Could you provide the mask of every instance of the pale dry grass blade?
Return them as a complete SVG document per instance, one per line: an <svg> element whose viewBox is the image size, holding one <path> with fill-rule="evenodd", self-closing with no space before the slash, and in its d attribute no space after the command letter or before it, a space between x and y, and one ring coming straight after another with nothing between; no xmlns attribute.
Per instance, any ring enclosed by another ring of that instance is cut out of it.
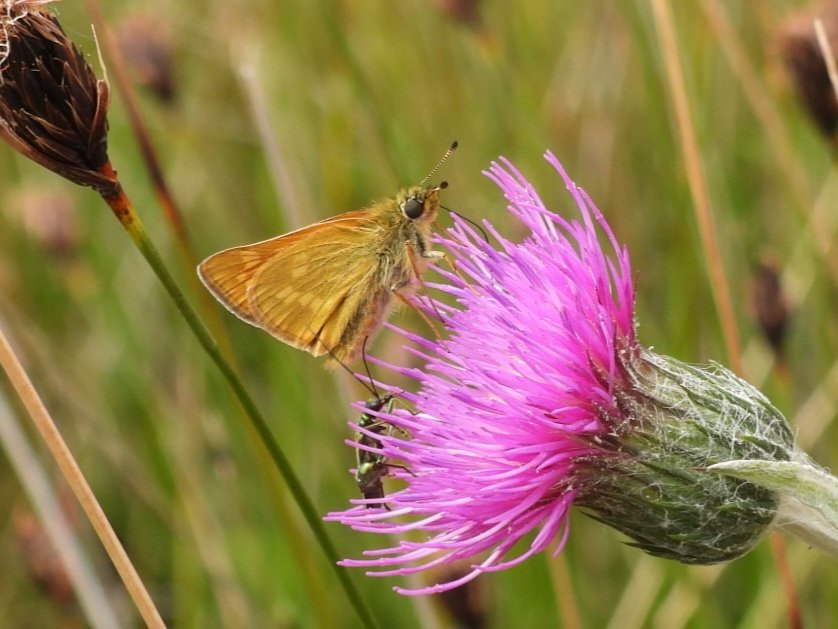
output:
<svg viewBox="0 0 838 629"><path fill-rule="evenodd" d="M150 629L164 629L165 625L149 594L74 458L2 330L0 328L0 362L26 410L45 443L65 479L75 495L113 563L140 614Z"/></svg>
<svg viewBox="0 0 838 629"><path fill-rule="evenodd" d="M296 183L299 179L292 174L287 152L281 144L271 123L267 102L263 89L259 82L257 69L259 65L254 61L239 64L237 71L243 90L248 102L252 119L261 146L265 156L280 209L285 217L286 226L289 231L305 226L314 219L310 202ZM247 56L255 57L254 52Z"/></svg>
<svg viewBox="0 0 838 629"><path fill-rule="evenodd" d="M821 19L815 19L813 24L819 46L823 55L827 69L829 78L838 99L838 68L836 68L836 62L834 54L825 29Z"/></svg>
<svg viewBox="0 0 838 629"><path fill-rule="evenodd" d="M566 629L582 629L583 625L578 606L576 601L577 597L574 589L570 566L566 555L562 553L554 557L547 558L553 589L561 620L561 628Z"/></svg>
<svg viewBox="0 0 838 629"><path fill-rule="evenodd" d="M742 364L739 337L731 294L718 241L716 221L712 208L699 146L694 127L688 94L686 89L673 22L668 2L664 0L654 0L652 6L671 99L683 157L696 217L700 232L713 296L720 321L732 371L742 374Z"/></svg>
<svg viewBox="0 0 838 629"><path fill-rule="evenodd" d="M107 597L105 589L85 555L84 550L61 508L48 476L18 423L4 396L0 395L0 440L10 463L22 485L73 585L78 601L93 629L117 629L124 626Z"/></svg>
<svg viewBox="0 0 838 629"><path fill-rule="evenodd" d="M649 556L645 555L638 557L623 593L614 610L606 629L641 629L646 626L653 609L655 601L665 582L664 575L659 560Z"/></svg>

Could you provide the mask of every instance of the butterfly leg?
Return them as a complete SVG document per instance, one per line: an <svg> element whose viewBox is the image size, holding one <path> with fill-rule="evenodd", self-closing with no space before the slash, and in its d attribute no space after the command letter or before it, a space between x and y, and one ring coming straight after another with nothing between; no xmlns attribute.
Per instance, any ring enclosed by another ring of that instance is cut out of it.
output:
<svg viewBox="0 0 838 629"><path fill-rule="evenodd" d="M432 256L426 256L424 257L442 258L451 272L459 278L463 285L468 287L475 296L480 296L480 294L474 286L469 282L466 279L456 267L455 263L449 255L443 252L435 251L429 251L425 254L436 254ZM435 221L434 225L437 226L437 231L441 231Z"/></svg>
<svg viewBox="0 0 838 629"><path fill-rule="evenodd" d="M421 269L415 257L415 254L411 246L406 246L407 258L410 266L412 278L406 278L398 283L391 286L390 289L399 300L417 312L431 329L437 339L441 338L439 331L423 308L408 297L402 289L409 289L414 278L427 297L437 319L441 321L444 320L436 305L430 296L426 285L421 278ZM422 253L422 258L437 258L440 254L436 252L427 251Z"/></svg>
<svg viewBox="0 0 838 629"><path fill-rule="evenodd" d="M468 288L474 295L479 297L482 294L474 287L473 283L469 282L456 267L452 259L447 254L443 254L443 258L451 271L453 273L459 278L463 285L468 287Z"/></svg>
<svg viewBox="0 0 838 629"><path fill-rule="evenodd" d="M424 294L428 299L437 319L441 321L445 320L437 308L435 303L431 297L427 287L422 278L422 274L423 264L421 269L415 257L415 253L413 247L407 245L406 249L413 276L421 288ZM446 257L443 252L430 250L426 250L421 251L420 256L425 260L435 260Z"/></svg>
<svg viewBox="0 0 838 629"><path fill-rule="evenodd" d="M394 289L395 296L403 303L418 313L419 315L430 328L438 341L442 338L436 326L421 307L420 307L397 289ZM438 312L436 316L440 316ZM434 310L436 311L435 305Z"/></svg>

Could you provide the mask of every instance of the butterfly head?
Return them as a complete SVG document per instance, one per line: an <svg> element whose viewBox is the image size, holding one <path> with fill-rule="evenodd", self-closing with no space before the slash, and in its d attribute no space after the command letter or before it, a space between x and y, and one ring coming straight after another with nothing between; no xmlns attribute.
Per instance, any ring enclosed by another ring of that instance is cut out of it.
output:
<svg viewBox="0 0 838 629"><path fill-rule="evenodd" d="M411 221L426 224L433 222L436 218L439 206L439 192L447 187L447 182L443 182L432 188L421 186L415 186L401 191L396 198L397 205L404 217Z"/></svg>

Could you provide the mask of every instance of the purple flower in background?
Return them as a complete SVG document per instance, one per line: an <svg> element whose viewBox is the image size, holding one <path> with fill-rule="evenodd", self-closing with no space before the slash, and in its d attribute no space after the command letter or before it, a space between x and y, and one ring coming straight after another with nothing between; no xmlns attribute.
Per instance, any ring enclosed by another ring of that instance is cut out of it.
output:
<svg viewBox="0 0 838 629"><path fill-rule="evenodd" d="M750 483L705 471L708 465L733 458L785 460L791 456L792 436L785 419L754 389L722 367L696 368L641 347L635 337L634 292L628 255L586 193L576 186L550 152L545 159L558 171L578 207L579 219L565 219L548 210L527 180L506 159L492 165L486 175L502 189L511 210L531 232L520 244L505 240L488 222L484 225L500 245L497 249L459 219L440 243L449 250L462 277L446 273L449 284L434 286L453 295L455 307L436 302L448 333L444 340L429 340L402 332L417 343L425 364L423 371L392 368L419 382L419 391L398 396L416 408L379 413L380 420L399 428L369 433L381 446L374 454L395 464L386 470L407 485L383 498L357 500L354 508L327 516L359 530L401 535L395 546L365 552L365 559L343 561L344 565L376 569L372 576L403 575L460 560L471 561L472 570L457 580L399 593L426 594L454 588L482 573L505 569L551 546L559 553L567 538L569 509L574 505L632 538L632 543L650 553L688 563L717 563L749 551L773 520L778 502L775 494ZM526 535L530 546L510 557L510 551Z"/></svg>

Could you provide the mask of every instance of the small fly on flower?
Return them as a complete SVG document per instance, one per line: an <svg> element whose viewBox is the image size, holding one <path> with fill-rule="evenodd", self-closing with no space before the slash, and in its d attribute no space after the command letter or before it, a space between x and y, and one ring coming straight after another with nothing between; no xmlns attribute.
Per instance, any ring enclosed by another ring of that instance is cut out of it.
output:
<svg viewBox="0 0 838 629"><path fill-rule="evenodd" d="M392 464L388 463L388 459L381 453L382 443L375 435L389 434L395 427L379 417L378 413L383 410L387 413L391 413L393 409L395 398L390 392L380 396L376 393L365 404L366 411L361 415L357 423L360 430L355 433L357 464L355 478L362 495L366 500L381 500L377 503L367 503L366 508L386 507L382 500L385 496L382 479L387 475Z"/></svg>
<svg viewBox="0 0 838 629"><path fill-rule="evenodd" d="M365 410L358 419L353 444L356 448L356 465L355 476L358 487L364 499L368 501L365 506L369 509L381 507L390 509L383 500L385 495L382 479L387 476L391 467L404 468L402 466L391 463L382 452L383 444L379 436L408 432L404 429L398 428L381 417L381 413L392 414L396 396L390 391L380 395L366 359L366 337L362 343L362 359L369 384L364 383L358 376L342 363L338 361L348 372L368 389L372 395L364 404Z"/></svg>
<svg viewBox="0 0 838 629"><path fill-rule="evenodd" d="M458 145L455 141L419 185L402 190L394 197L379 201L364 209L345 213L269 240L225 250L211 256L198 265L198 274L209 291L233 314L293 347L306 351L317 357L329 353L333 361L351 361L357 354L363 341L375 333L392 309L394 296L406 304L430 262L445 255L430 248L431 226L439 212L439 192L447 187L446 181L431 187L424 185Z"/></svg>

